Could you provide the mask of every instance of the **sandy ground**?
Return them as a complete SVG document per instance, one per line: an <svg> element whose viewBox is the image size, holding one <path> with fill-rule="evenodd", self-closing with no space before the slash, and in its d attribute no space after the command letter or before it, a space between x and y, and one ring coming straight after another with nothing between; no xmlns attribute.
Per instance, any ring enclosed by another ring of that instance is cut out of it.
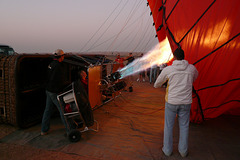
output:
<svg viewBox="0 0 240 160"><path fill-rule="evenodd" d="M83 133L80 141L72 144L65 135L65 131L59 117L52 118L51 123L51 129L49 134L45 136L40 136L40 132L41 124L37 124L27 129L19 129L8 125L0 124L0 160L33 160L37 159L78 160L97 160L101 159L106 160L147 160L168 159L173 160L178 159L182 159L177 150L178 140L178 127L177 122L174 128L174 149L172 157L165 157L161 151L163 138L164 108L164 100L165 88L155 89L148 82L142 83L138 82L134 82L133 92L122 92L122 95L98 109L94 111L94 117L97 121L99 125L99 132L88 131ZM221 116L221 117L207 121L200 125L194 124L190 124L189 144L189 156L184 159L199 160L238 160L240 156L240 117L228 116ZM92 128L96 128L95 124Z"/></svg>

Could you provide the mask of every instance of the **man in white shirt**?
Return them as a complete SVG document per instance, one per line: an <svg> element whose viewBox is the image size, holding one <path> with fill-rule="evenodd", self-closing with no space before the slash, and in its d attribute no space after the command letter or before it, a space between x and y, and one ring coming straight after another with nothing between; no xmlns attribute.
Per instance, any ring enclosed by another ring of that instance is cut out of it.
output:
<svg viewBox="0 0 240 160"><path fill-rule="evenodd" d="M188 61L184 60L184 52L181 48L177 48L174 52L174 60L172 65L167 67L163 69L161 73L157 79L154 85L155 88L160 87L168 80L168 84L166 89L165 102L166 100L165 107L165 112L164 135L164 139L163 146L162 150L166 156L171 156L173 149L173 128L175 119L177 114L179 125L180 131L178 149L182 157L186 157L188 154L188 138L189 124L190 112L192 100L192 86L198 75L198 72L194 65L188 63Z"/></svg>

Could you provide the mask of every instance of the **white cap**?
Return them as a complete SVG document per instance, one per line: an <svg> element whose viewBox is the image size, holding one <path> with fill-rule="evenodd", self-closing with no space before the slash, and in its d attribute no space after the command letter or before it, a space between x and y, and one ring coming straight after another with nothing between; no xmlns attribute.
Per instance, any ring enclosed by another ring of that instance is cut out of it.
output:
<svg viewBox="0 0 240 160"><path fill-rule="evenodd" d="M56 56L60 56L65 54L62 49L57 49L56 51L55 49L54 55Z"/></svg>

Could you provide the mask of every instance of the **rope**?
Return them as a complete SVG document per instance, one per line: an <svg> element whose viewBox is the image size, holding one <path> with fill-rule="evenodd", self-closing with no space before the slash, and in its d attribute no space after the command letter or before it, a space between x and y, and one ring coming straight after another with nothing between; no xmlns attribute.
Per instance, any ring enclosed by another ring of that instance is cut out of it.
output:
<svg viewBox="0 0 240 160"><path fill-rule="evenodd" d="M176 7L179 1L179 0L175 3L175 4L173 8L166 19L166 21L164 22L166 22ZM166 2L165 1L165 3L166 3Z"/></svg>
<svg viewBox="0 0 240 160"><path fill-rule="evenodd" d="M219 105L218 106L205 108L204 111L218 108L229 103L234 102L240 102L240 100L231 100L226 102L225 102Z"/></svg>
<svg viewBox="0 0 240 160"><path fill-rule="evenodd" d="M147 32L149 29L150 25L148 25L144 27L146 28L144 29L145 31L143 35L141 36L143 37L139 37L139 41L135 48L131 51L134 52L143 41L144 43L144 38L145 40L144 36L145 37ZM150 20L149 18L147 22ZM141 24L142 26L142 23Z"/></svg>
<svg viewBox="0 0 240 160"><path fill-rule="evenodd" d="M204 122L205 119L203 111L201 102L200 97L194 87L193 86L193 91L195 94L197 98L199 106L202 119Z"/></svg>
<svg viewBox="0 0 240 160"><path fill-rule="evenodd" d="M202 88L197 90L198 91L199 91L211 88L216 87L223 86L233 81L235 81L240 80L240 78L235 78L237 79L233 79L229 80L226 82L222 84L215 85Z"/></svg>
<svg viewBox="0 0 240 160"><path fill-rule="evenodd" d="M180 44L181 42L188 34L196 25L207 12L213 5L216 1L217 0L214 0L204 12L194 24L183 37L179 42Z"/></svg>
<svg viewBox="0 0 240 160"><path fill-rule="evenodd" d="M168 26L166 26L166 30L167 30L174 43L179 47L180 47L180 44L176 42L175 38L170 30ZM166 9L165 7L161 8L163 9L163 22L164 20L166 25L167 25L166 22L166 11L165 13Z"/></svg>
<svg viewBox="0 0 240 160"><path fill-rule="evenodd" d="M227 44L240 35L240 33L239 33L232 38L217 48L205 56L194 63L192 64L194 65L198 63L199 62L212 54Z"/></svg>
<svg viewBox="0 0 240 160"><path fill-rule="evenodd" d="M155 25L158 21L158 17L160 14L159 15L159 11L158 9L157 13L158 11L156 20ZM154 6L153 11L154 12L157 6L157 1ZM152 15L154 14L153 12Z"/></svg>
<svg viewBox="0 0 240 160"><path fill-rule="evenodd" d="M125 23L122 28L117 35L113 41L109 46L107 49L108 50L111 48L116 41L119 36L122 32L123 30L129 22L135 13L136 13L137 9L141 3L141 1L139 1L139 2L136 6L136 3L134 7L133 5L133 8L130 13Z"/></svg>
<svg viewBox="0 0 240 160"><path fill-rule="evenodd" d="M92 39L97 33L98 31L99 33L99 31L108 20L112 15L114 12L119 6L123 0L121 0L117 6L116 6L108 17L102 24L98 29L86 43L82 48L80 51L81 52Z"/></svg>
<svg viewBox="0 0 240 160"><path fill-rule="evenodd" d="M136 115L150 115L158 112L165 109L164 108L164 107L161 108L153 111L151 112L145 113L133 112L125 109L117 104L116 103L114 100L115 107L116 106L120 109L126 112ZM132 106L139 107L141 106L135 106L137 105L133 104L125 99L121 96L123 99L124 100L128 103L132 105Z"/></svg>
<svg viewBox="0 0 240 160"><path fill-rule="evenodd" d="M145 46L142 50L145 52L149 45L150 43L151 45L150 41L151 42L155 39L151 37L149 37L149 39L146 44ZM157 30L153 29L153 33L154 32Z"/></svg>
<svg viewBox="0 0 240 160"><path fill-rule="evenodd" d="M98 45L93 46L89 49L87 51L91 49L94 49L108 42L114 38L118 35L118 34L119 33L115 34L101 43L97 44ZM140 19L143 15L144 17L145 12L143 12L143 14L138 17L133 21L131 22L133 23L131 23L123 29L122 29L121 33L125 32L126 30L139 20L139 17ZM131 34L127 34L128 36L124 39L127 39L130 35ZM123 40L121 44L126 41ZM148 42L149 44L150 39ZM118 46L115 48L116 49ZM126 46L125 48L127 48Z"/></svg>
<svg viewBox="0 0 240 160"><path fill-rule="evenodd" d="M132 34L134 29L135 31L135 27L133 30L131 30L129 34L121 41L119 45L114 48L113 50L115 50L125 42L127 41L127 38L128 40L131 35L131 32ZM134 21L134 23L140 19L138 18L142 18L147 12L148 14L147 9L146 11L142 11L144 12ZM130 27L133 23L128 26ZM128 27L125 27L126 30ZM131 43L133 40L130 40ZM149 17L148 22L150 19ZM149 22L146 23L149 24ZM121 30L124 31L124 29ZM124 47L127 48L128 48L128 47ZM127 45L129 46L129 44ZM131 52L133 52L132 50Z"/></svg>
<svg viewBox="0 0 240 160"><path fill-rule="evenodd" d="M84 61L90 65L92 64L86 60L86 59L81 56L77 56L80 58Z"/></svg>
<svg viewBox="0 0 240 160"><path fill-rule="evenodd" d="M120 11L110 24L109 26L108 24L108 27L106 29L101 35L94 43L92 46L93 47L91 47L87 50L86 51L86 52L92 49L94 46L102 37L114 22L123 10L127 4L128 0L124 5L120 10Z"/></svg>

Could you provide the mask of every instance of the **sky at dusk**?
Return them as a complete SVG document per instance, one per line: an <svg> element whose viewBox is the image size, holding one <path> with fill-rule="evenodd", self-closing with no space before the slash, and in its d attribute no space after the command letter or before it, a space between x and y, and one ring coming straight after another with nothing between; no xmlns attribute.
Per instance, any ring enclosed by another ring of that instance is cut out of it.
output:
<svg viewBox="0 0 240 160"><path fill-rule="evenodd" d="M124 52L146 52L152 49L158 42L157 38L155 38L156 33L152 18L150 15L150 10L147 4L147 0L69 0L0 0L0 17L1 21L0 36L0 44L6 44L11 46L19 53L52 53L55 49L60 48L67 52Z"/></svg>

